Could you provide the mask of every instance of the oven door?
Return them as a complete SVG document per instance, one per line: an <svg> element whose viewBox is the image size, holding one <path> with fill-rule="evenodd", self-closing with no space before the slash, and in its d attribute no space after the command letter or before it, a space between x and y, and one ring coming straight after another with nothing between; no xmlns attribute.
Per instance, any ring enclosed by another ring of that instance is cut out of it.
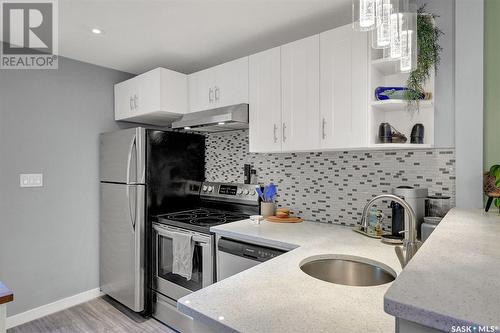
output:
<svg viewBox="0 0 500 333"><path fill-rule="evenodd" d="M172 299L176 300L193 292L212 284L214 279L213 240L213 236L155 223L153 224L154 238L153 261L153 289L162 294ZM189 280L179 275L172 273L173 252L172 248L173 244L172 235L173 232L180 233L189 233L193 235L193 240L195 243L193 257L193 265L192 278Z"/></svg>

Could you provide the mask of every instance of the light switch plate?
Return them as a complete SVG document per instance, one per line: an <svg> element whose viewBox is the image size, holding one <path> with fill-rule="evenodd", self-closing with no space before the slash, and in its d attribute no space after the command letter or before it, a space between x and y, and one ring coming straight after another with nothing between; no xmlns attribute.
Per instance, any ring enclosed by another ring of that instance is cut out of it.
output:
<svg viewBox="0 0 500 333"><path fill-rule="evenodd" d="M43 174L39 173L40 174L20 174L20 187L43 187Z"/></svg>

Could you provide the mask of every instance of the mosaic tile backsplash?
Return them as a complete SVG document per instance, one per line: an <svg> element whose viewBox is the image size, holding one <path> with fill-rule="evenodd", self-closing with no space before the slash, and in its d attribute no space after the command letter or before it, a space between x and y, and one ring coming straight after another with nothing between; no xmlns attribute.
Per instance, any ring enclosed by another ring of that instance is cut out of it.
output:
<svg viewBox="0 0 500 333"><path fill-rule="evenodd" d="M406 150L386 151L360 151L264 154L248 153L248 131L236 131L232 132L206 134L206 181L223 182L243 182L243 164L251 164L256 171L259 184L266 184L272 181L278 188L277 205L290 208L293 212L308 220L320 222L353 225L359 222L364 205L374 196L383 193L390 193L393 187L404 185L416 187L428 187L430 195L451 195L451 205L455 206L455 154L453 149ZM389 202L382 202L378 206L385 213L384 228L391 229Z"/></svg>

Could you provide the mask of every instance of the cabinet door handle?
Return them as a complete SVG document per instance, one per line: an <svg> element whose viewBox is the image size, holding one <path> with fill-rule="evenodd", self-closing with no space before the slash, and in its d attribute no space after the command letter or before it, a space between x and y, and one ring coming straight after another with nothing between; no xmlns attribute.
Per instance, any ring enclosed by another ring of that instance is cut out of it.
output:
<svg viewBox="0 0 500 333"><path fill-rule="evenodd" d="M129 101L129 105L130 111L133 111L134 107L133 101L133 97L131 96L130 95Z"/></svg>
<svg viewBox="0 0 500 333"><path fill-rule="evenodd" d="M136 95L134 95L134 108L137 109L138 107L138 96Z"/></svg>
<svg viewBox="0 0 500 333"><path fill-rule="evenodd" d="M209 103L212 103L213 101L213 89L211 88L209 88Z"/></svg>
<svg viewBox="0 0 500 333"><path fill-rule="evenodd" d="M219 91L220 91L218 87L216 86L214 89L214 93L215 101L219 101L220 94Z"/></svg>
<svg viewBox="0 0 500 333"><path fill-rule="evenodd" d="M277 131L278 127L277 124L275 124L273 125L274 135L274 143L277 143L278 138L277 135Z"/></svg>
<svg viewBox="0 0 500 333"><path fill-rule="evenodd" d="M326 139L326 131L325 133L326 120L324 117L322 120L322 136L323 140Z"/></svg>
<svg viewBox="0 0 500 333"><path fill-rule="evenodd" d="M285 132L286 128L286 125L283 121L282 126L282 139L284 143L286 140Z"/></svg>

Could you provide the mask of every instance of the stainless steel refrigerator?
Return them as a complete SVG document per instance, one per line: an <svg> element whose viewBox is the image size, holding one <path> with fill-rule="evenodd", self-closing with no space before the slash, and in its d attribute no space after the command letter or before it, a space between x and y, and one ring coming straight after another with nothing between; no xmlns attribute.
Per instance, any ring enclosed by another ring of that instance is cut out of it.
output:
<svg viewBox="0 0 500 333"><path fill-rule="evenodd" d="M153 130L142 128L132 128L101 134L100 139L100 285L101 291L136 312L147 313L150 306L148 291L151 276L150 267L151 217L178 209L183 206L189 207L199 198L186 189L194 186L204 180L205 141L203 135Z"/></svg>

